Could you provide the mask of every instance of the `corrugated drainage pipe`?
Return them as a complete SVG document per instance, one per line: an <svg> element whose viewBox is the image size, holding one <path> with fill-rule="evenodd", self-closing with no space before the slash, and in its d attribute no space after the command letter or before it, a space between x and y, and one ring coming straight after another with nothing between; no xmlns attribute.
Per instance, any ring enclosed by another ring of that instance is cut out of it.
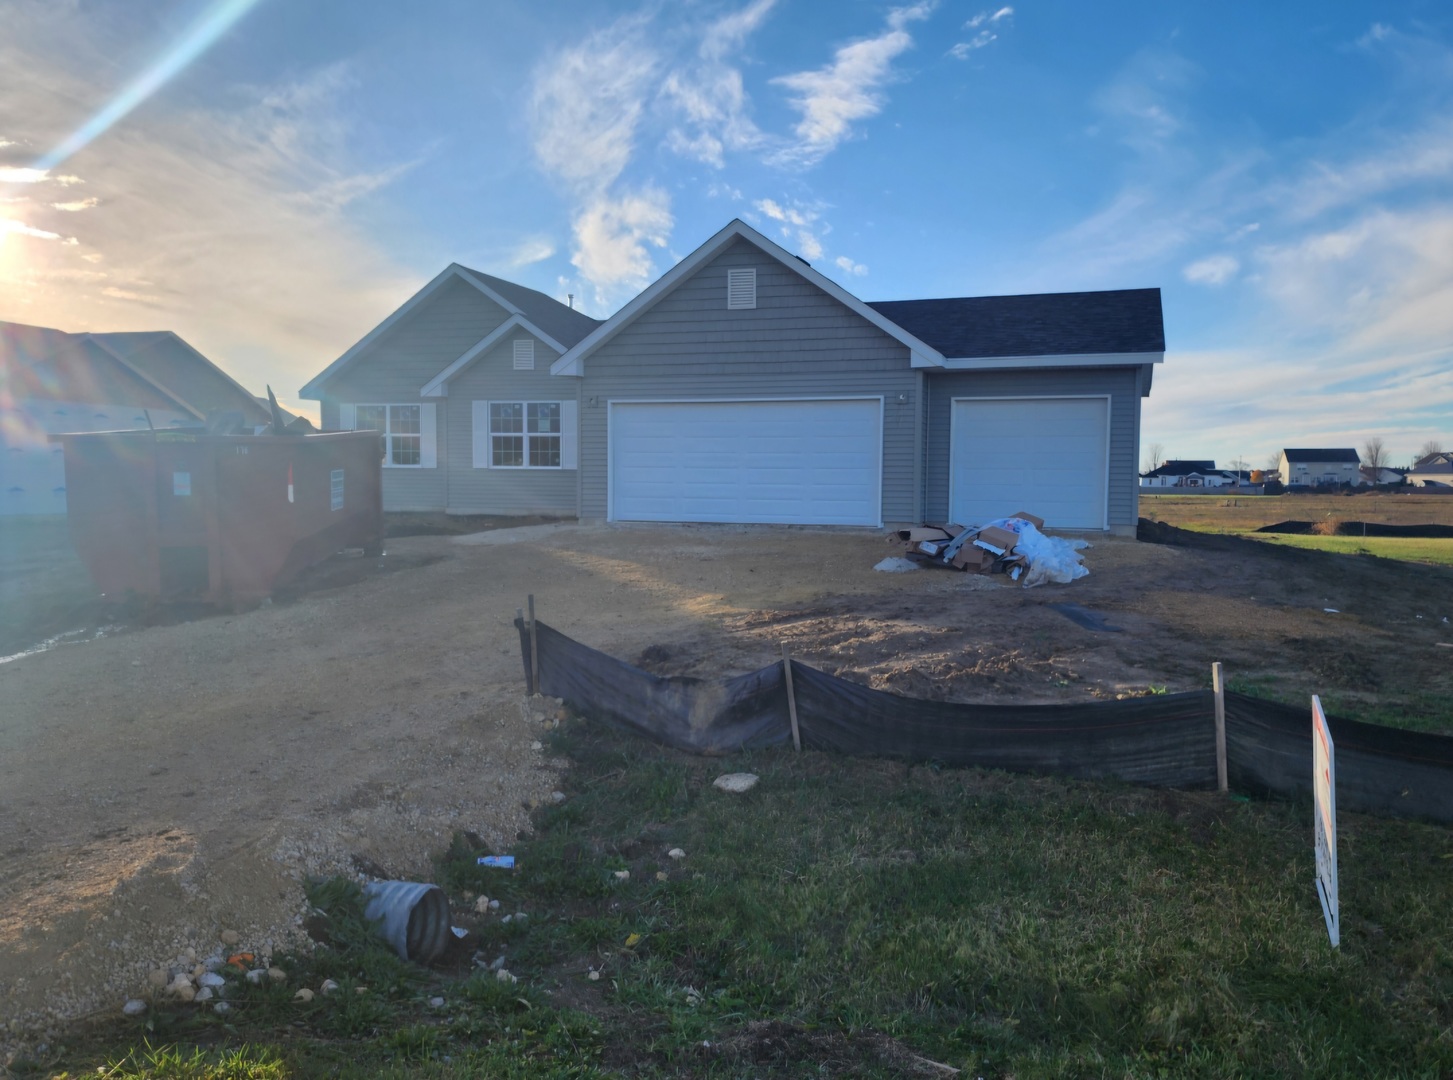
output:
<svg viewBox="0 0 1453 1080"><path fill-rule="evenodd" d="M369 883L362 888L366 899L365 918L379 923L380 932L402 959L425 964L432 963L444 954L451 936L449 903L445 894L437 885L409 882L385 881Z"/></svg>

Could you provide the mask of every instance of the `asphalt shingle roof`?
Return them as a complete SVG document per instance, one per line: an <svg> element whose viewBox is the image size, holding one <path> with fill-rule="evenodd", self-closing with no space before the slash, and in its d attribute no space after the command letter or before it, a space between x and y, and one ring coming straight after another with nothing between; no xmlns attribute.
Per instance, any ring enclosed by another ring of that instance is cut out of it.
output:
<svg viewBox="0 0 1453 1080"><path fill-rule="evenodd" d="M576 310L541 292L465 267L460 267L521 310L527 319L567 348L572 347L598 327L601 322Z"/></svg>
<svg viewBox="0 0 1453 1080"><path fill-rule="evenodd" d="M1173 460L1166 462L1156 469L1142 475L1147 477L1164 476L1184 476L1192 474L1204 474L1218 471L1213 460Z"/></svg>
<svg viewBox="0 0 1453 1080"><path fill-rule="evenodd" d="M1360 464L1360 456L1354 448L1304 448L1292 449L1288 448L1283 451L1288 461L1293 463L1302 462L1307 463L1342 462Z"/></svg>
<svg viewBox="0 0 1453 1080"><path fill-rule="evenodd" d="M1159 288L1104 291L872 302L868 305L951 359L1092 354L1163 352L1166 346Z"/></svg>

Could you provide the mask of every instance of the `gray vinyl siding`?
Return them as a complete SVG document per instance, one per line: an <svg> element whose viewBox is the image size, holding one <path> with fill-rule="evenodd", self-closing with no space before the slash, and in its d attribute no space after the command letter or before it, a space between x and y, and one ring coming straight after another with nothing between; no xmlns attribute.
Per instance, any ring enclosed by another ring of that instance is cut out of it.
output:
<svg viewBox="0 0 1453 1080"><path fill-rule="evenodd" d="M559 354L522 329L500 341L449 382L449 396L439 402L448 415L447 455L449 464L448 512L462 514L538 515L576 517L578 505L578 469L490 469L473 467L473 401L578 401L579 378L551 376L549 369ZM513 369L513 340L535 339L535 369L528 372Z"/></svg>
<svg viewBox="0 0 1453 1080"><path fill-rule="evenodd" d="M1001 371L928 373L928 427L926 443L926 520L941 521L948 515L951 417L951 402L954 397L1001 397L1109 394L1110 398L1110 431L1108 497L1108 524L1113 531L1134 530L1138 511L1138 442L1141 381L1137 367L1016 370ZM1033 513L1032 505L1022 508Z"/></svg>
<svg viewBox="0 0 1453 1080"><path fill-rule="evenodd" d="M319 405L324 431L337 429L340 403L391 404L423 403L418 392L424 385L507 319L509 314L470 284L455 277L391 328L349 366L327 383ZM436 452L438 465L434 468L385 468L383 472L383 497L385 510L445 510L448 504L451 421L443 400L436 402Z"/></svg>
<svg viewBox="0 0 1453 1080"><path fill-rule="evenodd" d="M659 300L651 308L585 360L581 392L581 518L599 520L608 516L607 403L612 400L717 399L780 397L883 397L884 403L882 514L885 523L916 520L919 500L915 477L918 466L919 384L906 347L746 241L738 240ZM746 310L726 309L726 270L744 267L757 268L757 308Z"/></svg>

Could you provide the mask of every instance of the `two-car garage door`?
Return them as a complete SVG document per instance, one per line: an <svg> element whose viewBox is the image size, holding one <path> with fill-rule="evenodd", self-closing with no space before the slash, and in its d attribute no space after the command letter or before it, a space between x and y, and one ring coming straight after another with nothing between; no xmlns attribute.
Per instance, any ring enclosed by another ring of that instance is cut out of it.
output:
<svg viewBox="0 0 1453 1080"><path fill-rule="evenodd" d="M1104 397L1068 397L1064 398L956 398L952 403L950 490L950 518L959 524L979 524L1023 510L1043 518L1049 528L1101 530L1106 527L1109 429L1109 399Z"/></svg>
<svg viewBox="0 0 1453 1080"><path fill-rule="evenodd" d="M611 520L852 525L881 525L882 400L844 399L663 402L612 402L609 407L610 513Z"/></svg>

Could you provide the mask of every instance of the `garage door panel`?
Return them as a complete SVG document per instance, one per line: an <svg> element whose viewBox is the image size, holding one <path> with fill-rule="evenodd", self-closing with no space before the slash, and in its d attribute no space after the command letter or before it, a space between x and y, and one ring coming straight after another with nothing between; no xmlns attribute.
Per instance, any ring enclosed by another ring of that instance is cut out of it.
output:
<svg viewBox="0 0 1453 1080"><path fill-rule="evenodd" d="M952 406L950 517L962 524L976 524L1023 510L1042 516L1049 527L1099 529L1106 526L1106 453L1108 445L1108 402L1102 398L1054 398L957 399Z"/></svg>
<svg viewBox="0 0 1453 1080"><path fill-rule="evenodd" d="M783 402L612 403L611 517L616 520L638 520L877 525L880 519L881 405L878 400L819 400Z"/></svg>

